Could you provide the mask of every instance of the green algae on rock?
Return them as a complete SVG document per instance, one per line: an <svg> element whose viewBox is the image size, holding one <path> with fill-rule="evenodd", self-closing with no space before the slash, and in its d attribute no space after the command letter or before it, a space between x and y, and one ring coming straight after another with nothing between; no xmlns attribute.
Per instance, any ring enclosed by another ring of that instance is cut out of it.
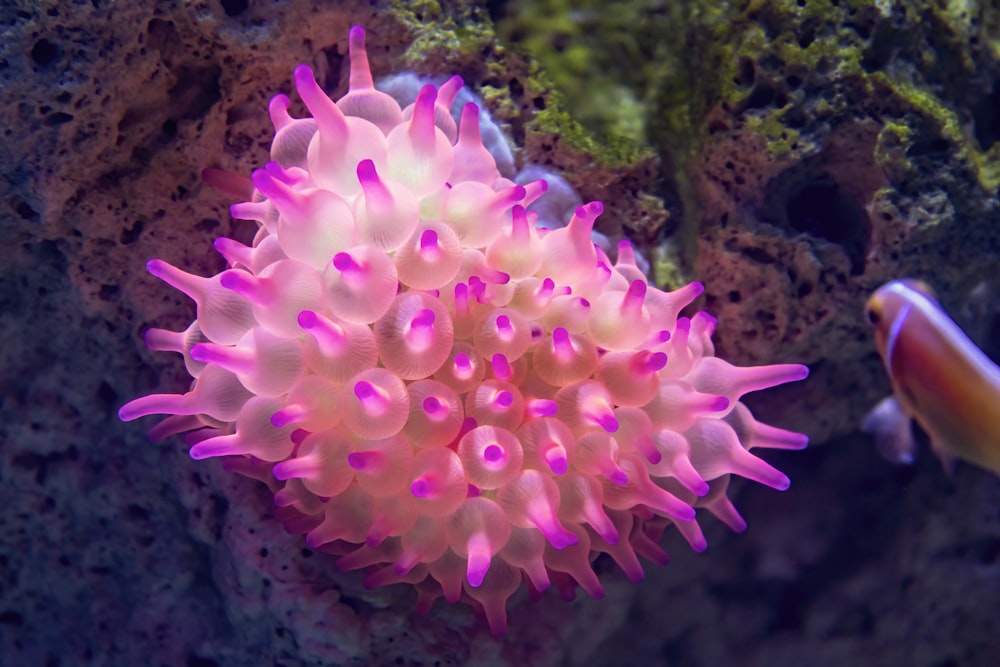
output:
<svg viewBox="0 0 1000 667"><path fill-rule="evenodd" d="M1000 89L995 73L1000 65L1000 8L988 3L874 2L867 0L747 0L731 3L627 2L603 10L594 3L571 4L554 0L538 4L499 29L502 35L518 36L534 48L557 86L586 87L593 100L601 100L609 53L618 59L612 68L637 102L645 140L661 160L658 194L671 216L653 258L670 255L705 283L708 308L720 317L720 349L746 362L772 360L776 352L815 361L819 367L806 389L796 390L788 411L820 418L807 428L819 438L850 431L884 389L858 314L867 293L890 277L933 273L946 301L960 304L991 269L989 251L1000 233L991 223L1000 168ZM621 49L622 23L643 17L629 26L635 49ZM599 116L582 111L576 117L603 129ZM556 15L551 32L530 19ZM565 53L569 39L588 56ZM848 396L835 404L822 399L830 394Z"/></svg>

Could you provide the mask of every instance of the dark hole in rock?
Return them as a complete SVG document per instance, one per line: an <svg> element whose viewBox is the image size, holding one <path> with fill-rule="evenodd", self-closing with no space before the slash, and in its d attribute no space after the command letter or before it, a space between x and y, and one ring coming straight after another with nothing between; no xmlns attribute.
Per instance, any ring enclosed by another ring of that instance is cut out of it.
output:
<svg viewBox="0 0 1000 667"><path fill-rule="evenodd" d="M327 62L326 75L320 83L324 90L335 97L341 82L341 72L344 65L345 55L341 54L336 46L322 50Z"/></svg>
<svg viewBox="0 0 1000 667"><path fill-rule="evenodd" d="M24 618L22 614L14 610L6 610L0 613L0 624L16 626L22 626L24 623Z"/></svg>
<svg viewBox="0 0 1000 667"><path fill-rule="evenodd" d="M116 285L106 284L101 286L98 295L102 301L111 301L117 298L120 291L120 287Z"/></svg>
<svg viewBox="0 0 1000 667"><path fill-rule="evenodd" d="M786 220L793 230L826 239L843 247L851 263L853 274L857 275L863 272L869 225L863 209L845 195L836 183L826 180L818 180L806 184L792 192L786 202Z"/></svg>
<svg viewBox="0 0 1000 667"><path fill-rule="evenodd" d="M168 92L172 103L172 109L179 118L188 119L196 119L202 116L221 99L219 84L222 69L216 65L201 67L180 66L174 71L178 79ZM162 130L167 131L169 126L164 125ZM171 122L177 122L170 117Z"/></svg>
<svg viewBox="0 0 1000 667"><path fill-rule="evenodd" d="M120 236L120 243L124 245L128 245L135 242L140 236L144 228L144 222L140 219L135 222L130 228L123 229Z"/></svg>
<svg viewBox="0 0 1000 667"><path fill-rule="evenodd" d="M233 17L237 16L247 10L249 6L249 0L221 0L222 7L227 16Z"/></svg>
<svg viewBox="0 0 1000 667"><path fill-rule="evenodd" d="M506 7L507 3L506 0L487 0L485 4L487 10L490 16L491 20L495 23L504 17L506 13Z"/></svg>
<svg viewBox="0 0 1000 667"><path fill-rule="evenodd" d="M564 52L567 48L573 44L573 37L569 34L557 32L552 38L552 48L558 53Z"/></svg>
<svg viewBox="0 0 1000 667"><path fill-rule="evenodd" d="M983 151L990 149L1000 138L1000 78L995 83L989 96L982 99L972 110L974 134Z"/></svg>
<svg viewBox="0 0 1000 667"><path fill-rule="evenodd" d="M807 123L809 118L804 109L800 106L796 106L786 111L783 117L784 125L789 128L794 129L802 129Z"/></svg>
<svg viewBox="0 0 1000 667"><path fill-rule="evenodd" d="M524 87L517 78L512 78L509 84L509 89L511 96L515 98L520 98L524 93Z"/></svg>
<svg viewBox="0 0 1000 667"><path fill-rule="evenodd" d="M898 31L888 24L879 24L873 33L868 47L863 50L861 65L866 72L873 72L881 70L892 58L899 44L900 38Z"/></svg>
<svg viewBox="0 0 1000 667"><path fill-rule="evenodd" d="M776 97L776 92L773 87L766 85L756 85L752 91L746 101L746 109L764 108L772 104Z"/></svg>
<svg viewBox="0 0 1000 667"><path fill-rule="evenodd" d="M61 47L45 38L41 38L33 46L30 53L32 59L37 65L42 66L48 65L57 59L61 53Z"/></svg>
<svg viewBox="0 0 1000 667"><path fill-rule="evenodd" d="M203 218L195 226L196 229L202 232L209 233L217 229L220 225L219 221L211 218Z"/></svg>
<svg viewBox="0 0 1000 667"><path fill-rule="evenodd" d="M734 82L738 85L744 87L749 87L753 85L755 78L755 68L754 63L750 58L742 57L738 64L738 70L736 78Z"/></svg>
<svg viewBox="0 0 1000 667"><path fill-rule="evenodd" d="M188 656L186 663L186 667L218 667L218 663L212 659L199 656L195 654L192 654Z"/></svg>
<svg viewBox="0 0 1000 667"><path fill-rule="evenodd" d="M930 136L915 139L907 150L906 155L911 158L915 158L927 156L938 158L938 154L947 152L951 148L951 144L946 138Z"/></svg>
<svg viewBox="0 0 1000 667"><path fill-rule="evenodd" d="M109 409L119 403L119 397L117 392L106 381L102 381L98 387L97 392L97 398L105 407Z"/></svg>
<svg viewBox="0 0 1000 667"><path fill-rule="evenodd" d="M20 218L27 221L33 222L37 222L41 219L39 213L27 202L19 198L15 195L11 200L11 205Z"/></svg>
<svg viewBox="0 0 1000 667"><path fill-rule="evenodd" d="M53 127L65 124L74 120L74 116L64 112L56 112L48 115L44 118L43 123L47 126Z"/></svg>
<svg viewBox="0 0 1000 667"><path fill-rule="evenodd" d="M175 45L181 43L180 36L173 22L165 19L158 18L154 18L149 21L146 30L148 37L148 44L151 49L159 50L163 54L167 54L171 52L171 48Z"/></svg>
<svg viewBox="0 0 1000 667"><path fill-rule="evenodd" d="M65 273L67 265L67 259L56 241L49 239L25 247L33 258L39 267L43 265L53 267L59 273Z"/></svg>
<svg viewBox="0 0 1000 667"><path fill-rule="evenodd" d="M871 27L861 23L849 23L844 25L845 27L852 30L863 40L867 41L871 35Z"/></svg>
<svg viewBox="0 0 1000 667"><path fill-rule="evenodd" d="M178 132L178 126L176 121L168 118L168 119L164 121L161 127L164 139L169 140L175 138Z"/></svg>

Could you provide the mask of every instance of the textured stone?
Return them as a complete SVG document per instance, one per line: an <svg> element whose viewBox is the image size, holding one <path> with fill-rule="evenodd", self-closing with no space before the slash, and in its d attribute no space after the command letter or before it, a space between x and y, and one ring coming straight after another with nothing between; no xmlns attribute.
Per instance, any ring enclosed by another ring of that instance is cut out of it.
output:
<svg viewBox="0 0 1000 667"><path fill-rule="evenodd" d="M576 144L535 128L530 114L551 101L523 56L505 52L455 3L378 3L193 1L73 2L11 0L0 7L0 110L4 126L0 155L0 499L0 663L7 665L464 665L468 664L681 665L989 665L1000 652L994 607L1000 593L1000 481L967 467L949 481L926 451L915 468L895 469L877 458L866 439L841 438L824 448L769 458L794 479L785 495L747 485L738 502L751 527L738 537L716 524L707 530L709 552L694 555L676 534L666 540L675 561L635 585L598 561L607 598L566 603L554 593L511 601L511 633L497 641L468 607L438 604L426 620L412 614L413 592L405 586L366 592L357 573L336 573L329 558L279 530L266 489L213 463L190 461L177 441L153 445L139 426L120 424L113 413L125 400L150 391L181 391L186 376L177 358L145 351L140 333L150 326L181 328L194 316L190 302L143 271L153 255L203 275L221 268L210 239L250 233L228 220L228 199L199 182L199 169L211 164L244 174L266 159L268 97L289 90L292 67L302 61L322 73L331 93L343 92L347 27L364 23L375 70L457 71L481 90L532 161L577 169L570 177L585 197L605 199L613 231L643 215L632 208L658 176L676 246L697 247L696 273L708 283L709 309L720 316L719 354L736 362L809 361L814 377L768 406L767 420L821 436L852 430L864 409L888 389L859 314L865 294L886 278L919 271L935 280L948 306L984 334L996 319L995 289L976 285L995 276L995 165L997 148L996 15L971 2L967 17L936 12L922 25L923 2L883 15L869 2L736 3L736 18L697 12L697 3L671 3L662 44L678 44L687 61L661 59L678 77L659 72L648 102L663 123L649 130L664 163L587 159ZM863 243L787 214L803 190L824 196L833 184ZM825 61L799 62L732 35L759 28L770 45L807 41L832 48ZM651 224L631 231L657 241L664 210L647 201ZM860 53L853 70L830 60L843 42ZM806 13L839 5L850 17Z"/></svg>

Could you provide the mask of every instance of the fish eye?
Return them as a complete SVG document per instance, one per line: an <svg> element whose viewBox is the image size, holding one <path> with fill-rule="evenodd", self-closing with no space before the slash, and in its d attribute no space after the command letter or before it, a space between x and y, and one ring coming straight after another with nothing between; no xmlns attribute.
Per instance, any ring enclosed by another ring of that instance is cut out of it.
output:
<svg viewBox="0 0 1000 667"><path fill-rule="evenodd" d="M867 307L865 313L866 317L868 321L871 325L877 325L879 321L879 314L873 307Z"/></svg>

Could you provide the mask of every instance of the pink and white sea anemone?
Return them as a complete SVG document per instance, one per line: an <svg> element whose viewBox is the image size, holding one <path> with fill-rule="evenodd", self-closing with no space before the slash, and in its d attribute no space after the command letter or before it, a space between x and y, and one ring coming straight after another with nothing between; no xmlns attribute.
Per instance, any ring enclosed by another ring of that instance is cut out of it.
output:
<svg viewBox="0 0 1000 667"><path fill-rule="evenodd" d="M198 317L183 333L152 329L145 336L150 349L179 352L195 381L186 395L146 395L122 406L118 415L126 421L153 414L170 415L151 430L155 440L185 431L192 458L223 457L227 468L267 481L290 531L305 533L308 545L338 554L340 569L366 569L370 586L407 582L418 590L418 610L427 612L437 596L480 603L495 634L506 631L506 601L524 583L539 592L554 584L569 598L577 584L597 599L604 591L590 563L605 552L635 581L644 577L637 556L665 564L668 555L657 545L665 529L673 524L697 552L707 547L695 511L702 507L738 532L746 524L725 494L731 473L783 490L789 478L752 453L755 448L802 449L806 436L761 424L740 401L743 394L806 377L800 364L737 368L714 356L710 314L679 315L703 290L697 282L668 293L648 285L625 241L614 264L591 241L592 226L604 207L596 201L583 204L562 229L537 229L527 206L546 193L543 179L518 185L502 177L480 138L479 108L467 103L457 125L447 110L462 81L425 86L407 109L373 86L360 26L350 32L350 91L335 103L320 89L307 65L295 69L295 86L313 118L290 118L288 98L278 94L269 107L275 130L270 163L252 174L252 197L232 207L233 216L260 224L252 247L221 237L214 244L230 267L218 275L199 278L154 258L148 271L195 300Z"/></svg>

